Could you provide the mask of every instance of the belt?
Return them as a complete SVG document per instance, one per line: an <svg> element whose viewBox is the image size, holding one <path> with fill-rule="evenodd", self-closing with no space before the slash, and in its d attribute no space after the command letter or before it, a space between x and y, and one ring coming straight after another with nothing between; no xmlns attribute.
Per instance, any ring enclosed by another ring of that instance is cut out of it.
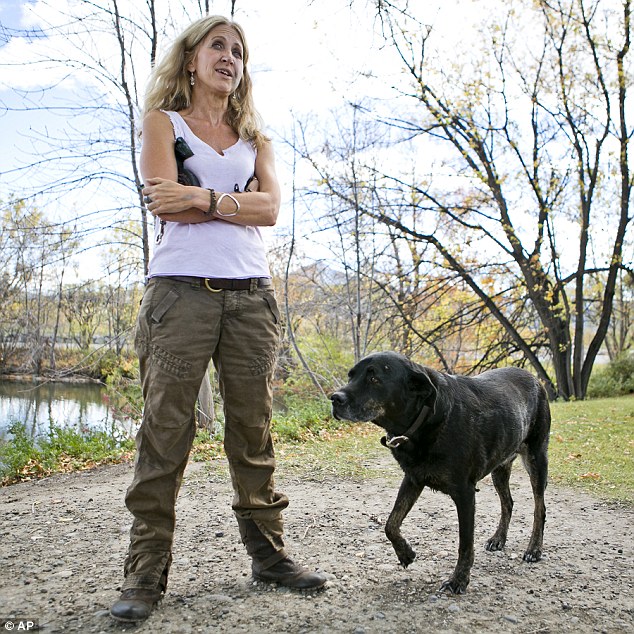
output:
<svg viewBox="0 0 634 634"><path fill-rule="evenodd" d="M186 283L197 286L203 287L212 292L218 292L222 290L254 290L258 288L264 288L272 286L272 279L263 277L242 279L228 278L208 278L189 276L161 276L165 279Z"/></svg>

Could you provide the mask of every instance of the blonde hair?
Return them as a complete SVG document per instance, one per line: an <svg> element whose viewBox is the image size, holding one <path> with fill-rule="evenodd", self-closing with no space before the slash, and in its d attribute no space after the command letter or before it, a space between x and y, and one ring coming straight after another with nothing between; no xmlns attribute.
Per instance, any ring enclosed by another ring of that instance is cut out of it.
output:
<svg viewBox="0 0 634 634"><path fill-rule="evenodd" d="M236 23L222 16L216 15L202 18L193 23L180 34L162 59L154 68L149 81L145 96L144 115L153 110L180 111L190 106L192 90L186 66L194 59L197 48L213 28L222 25L229 26L235 30L242 41L244 70L240 84L229 99L226 120L241 138L252 142L259 148L270 139L261 132L262 122L253 102L252 91L252 83L247 66L249 56L247 43L243 29Z"/></svg>

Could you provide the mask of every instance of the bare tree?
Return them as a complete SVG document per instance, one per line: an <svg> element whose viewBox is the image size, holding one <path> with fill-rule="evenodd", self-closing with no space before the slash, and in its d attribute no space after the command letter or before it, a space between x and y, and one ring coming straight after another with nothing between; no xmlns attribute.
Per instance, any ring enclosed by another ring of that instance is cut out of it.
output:
<svg viewBox="0 0 634 634"><path fill-rule="evenodd" d="M361 106L349 103L346 108L333 113L322 139L316 139L313 129L311 135L307 134L308 122L298 122L299 133L289 144L296 155L316 172L316 185L310 184L301 191L309 221L307 233L319 235L317 254L303 259L304 270L315 288L323 287L322 300L329 305L324 313L329 315L331 324L342 318L347 322L346 332L353 350L353 360L359 360L380 337L384 303L376 300L379 290L374 283L377 273L377 265L384 255L389 246L374 220L364 213L367 208L372 208L376 200L375 191L378 186L373 171L364 161L371 161L371 156L381 144L380 135L373 124L359 117ZM320 190L323 185L341 190L342 196L329 197L324 201Z"/></svg>
<svg viewBox="0 0 634 634"><path fill-rule="evenodd" d="M15 354L20 350L24 353L18 363L24 371L40 374L48 352L48 357L54 359L56 343L56 332L51 336L50 322L59 316L59 301L50 288L54 286L56 272L63 268L66 257L70 258L78 247L72 236L72 227L51 223L40 210L22 200L11 200L3 215L0 236L0 249L2 253L3 289L0 295L0 340L2 344L2 367L11 359L17 360L20 355Z"/></svg>
<svg viewBox="0 0 634 634"><path fill-rule="evenodd" d="M626 121L630 36L630 2L591 3L585 0L555 1L512 8L485 31L481 56L455 68L430 54L434 30L419 24L415 30L404 6L386 2L376 3L384 31L411 77L413 89L407 96L418 104L418 118L385 117L386 122L445 156L443 168L452 170L460 187L451 191L421 182L407 183L401 175L389 176L402 195L413 189L421 198L418 212L431 211L442 220L432 233L413 227L412 220L390 211L404 206L393 194L385 198L381 213L366 212L411 239L432 245L494 317L555 396L584 398L593 365L608 332L618 274L624 264L623 245L629 223L630 178L628 144L631 133ZM531 342L513 318L513 307L499 301L513 291L518 303L535 314L546 340L555 377L544 363L540 341ZM597 323L587 323L588 277L599 269L606 274ZM507 271L504 279L516 281L505 295L490 293L481 282L493 267ZM458 249L447 238L451 227L459 227L466 247ZM537 26L527 46L526 24ZM479 254L477 258L465 258L468 252ZM615 149L619 162L611 161Z"/></svg>
<svg viewBox="0 0 634 634"><path fill-rule="evenodd" d="M292 312L309 322L313 332L322 332L322 319L329 316L323 343L326 349L327 335L339 334L351 346L353 362L371 350L387 346L407 354L415 354L430 361L436 358L447 371L471 371L489 367L517 352L517 347L504 333L494 332L491 326L494 321L476 298L466 297L463 284L455 272L445 267L435 248L422 241L413 240L397 228L396 223L410 222L409 228L414 231L427 222L419 217L422 198L415 190L397 189L408 202L395 206L389 199L394 192L393 180L378 176L379 166L398 162L405 149L397 145L394 152L388 131L367 120L368 108L352 103L347 111L335 111L320 143L315 142L315 125L308 121L298 124L302 134L291 142L294 153L314 170L314 184L303 191L307 211L303 225L306 234L317 233L320 247L315 255L308 251L293 270L293 277L304 279L307 287L295 301ZM461 236L449 226L443 230L451 236L452 244L459 248ZM388 212L393 223L379 222ZM387 162L380 162L379 156L388 154ZM308 128L313 132L311 139L305 132Z"/></svg>
<svg viewBox="0 0 634 634"><path fill-rule="evenodd" d="M618 277L613 305L613 310L605 342L606 348L610 361L613 361L623 354L631 351L634 343L634 275L630 272L621 272ZM595 278L594 287L596 295L596 302L589 307L591 316L598 321L595 306L600 309L602 304L602 297L605 286L605 275L597 275Z"/></svg>

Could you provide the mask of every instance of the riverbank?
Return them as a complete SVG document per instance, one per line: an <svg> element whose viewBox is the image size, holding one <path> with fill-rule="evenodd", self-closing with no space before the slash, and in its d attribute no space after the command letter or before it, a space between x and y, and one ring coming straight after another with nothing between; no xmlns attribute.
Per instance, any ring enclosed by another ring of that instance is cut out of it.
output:
<svg viewBox="0 0 634 634"><path fill-rule="evenodd" d="M75 384L93 384L104 385L102 380L79 374L71 374L57 373L49 375L35 375L15 373L0 374L0 382L22 382L42 385L50 383Z"/></svg>

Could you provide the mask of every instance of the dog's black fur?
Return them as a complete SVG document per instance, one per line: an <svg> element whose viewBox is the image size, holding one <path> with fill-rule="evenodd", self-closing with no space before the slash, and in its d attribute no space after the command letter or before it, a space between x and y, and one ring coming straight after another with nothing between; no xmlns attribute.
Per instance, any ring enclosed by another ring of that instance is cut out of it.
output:
<svg viewBox="0 0 634 634"><path fill-rule="evenodd" d="M389 447L404 472L404 477L385 530L402 565L406 567L414 561L415 553L400 532L401 524L426 486L449 495L456 504L459 522L459 556L453 575L441 588L454 593L464 593L469 582L473 556L476 483L490 473L501 502L501 517L496 533L486 542L486 550L501 550L505 544L513 503L509 487L509 480L513 461L520 453L530 477L535 502L533 531L523 560L534 563L541 558L545 515L544 492L546 487L548 462L547 453L550 425L550 411L546 393L542 386L529 372L516 368L493 369L472 378L441 373L414 363L402 355L390 352L368 355L349 371L349 383L331 396L334 417L354 421L371 421L388 432L381 442ZM404 442L402 436L407 433L425 406L429 408L422 424Z"/></svg>

